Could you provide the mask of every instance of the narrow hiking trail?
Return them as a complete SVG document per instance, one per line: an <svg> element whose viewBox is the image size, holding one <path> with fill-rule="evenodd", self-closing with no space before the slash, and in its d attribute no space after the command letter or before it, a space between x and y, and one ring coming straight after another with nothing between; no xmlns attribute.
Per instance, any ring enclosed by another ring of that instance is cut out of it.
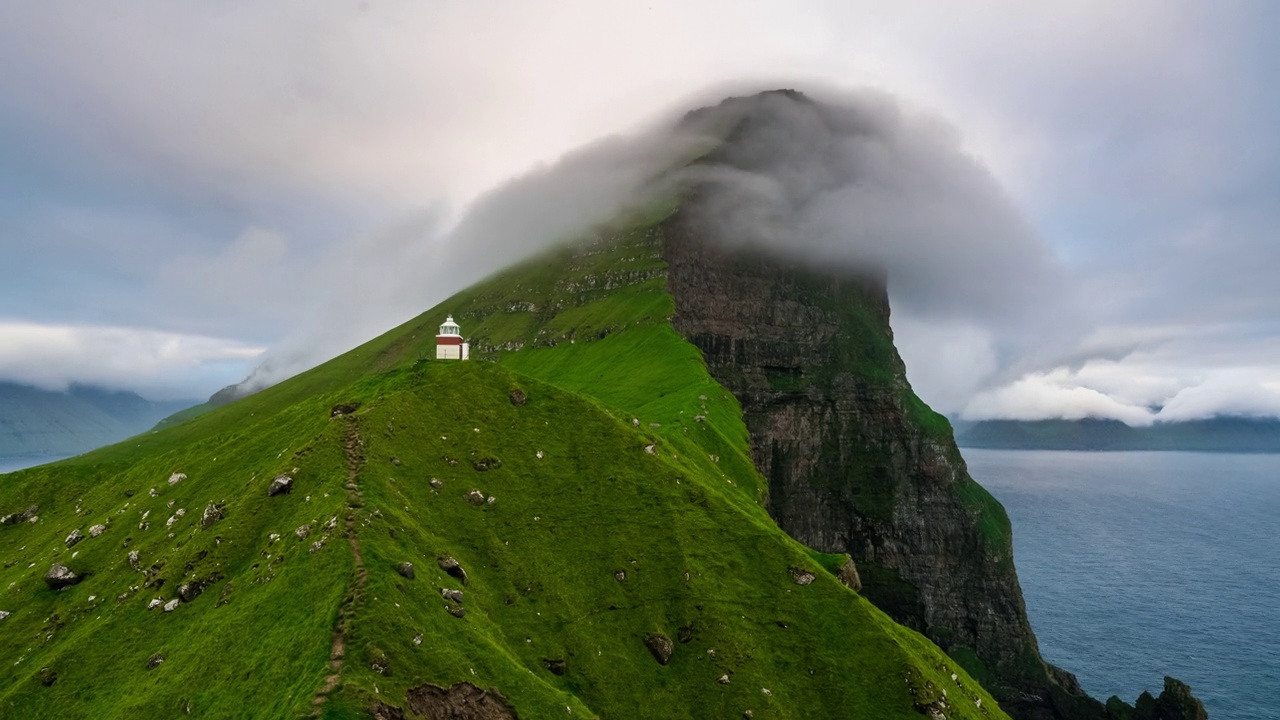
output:
<svg viewBox="0 0 1280 720"><path fill-rule="evenodd" d="M321 708L329 696L338 687L344 662L347 635L358 604L363 599L368 573L362 558L356 527L356 509L359 504L358 472L365 462L358 418L347 414L342 421L348 424L343 435L343 443L347 464L347 479L345 485L348 498L345 528L354 561L354 582L350 585L339 612L334 631L329 666L329 674L313 699L313 717L322 717Z"/></svg>

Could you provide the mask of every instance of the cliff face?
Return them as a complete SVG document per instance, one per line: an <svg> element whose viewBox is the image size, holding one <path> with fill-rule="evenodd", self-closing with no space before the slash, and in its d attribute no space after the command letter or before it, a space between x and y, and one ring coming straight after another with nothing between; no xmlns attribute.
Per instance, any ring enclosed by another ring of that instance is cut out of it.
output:
<svg viewBox="0 0 1280 720"><path fill-rule="evenodd" d="M968 668L1015 718L1106 717L1101 705L1085 696L1071 675L1043 663L1027 617L1013 562L1009 520L1000 504L970 478L945 419L929 410L912 392L892 341L885 281L872 275L853 276L814 271L774 258L726 251L698 219L697 200L666 222L664 256L669 265L668 287L676 302L675 328L702 351L712 375L739 398L750 434L754 461L768 483L768 509L782 529L818 551L847 553L855 560L867 597L900 622L922 632Z"/></svg>

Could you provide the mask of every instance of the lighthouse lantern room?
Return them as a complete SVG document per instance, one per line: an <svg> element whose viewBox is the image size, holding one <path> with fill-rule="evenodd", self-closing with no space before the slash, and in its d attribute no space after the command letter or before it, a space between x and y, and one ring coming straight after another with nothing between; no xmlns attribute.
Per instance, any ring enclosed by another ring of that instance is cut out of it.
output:
<svg viewBox="0 0 1280 720"><path fill-rule="evenodd" d="M437 337L437 359L446 360L467 360L469 356L469 343L465 342L461 334L459 325L455 323L451 314L440 327Z"/></svg>

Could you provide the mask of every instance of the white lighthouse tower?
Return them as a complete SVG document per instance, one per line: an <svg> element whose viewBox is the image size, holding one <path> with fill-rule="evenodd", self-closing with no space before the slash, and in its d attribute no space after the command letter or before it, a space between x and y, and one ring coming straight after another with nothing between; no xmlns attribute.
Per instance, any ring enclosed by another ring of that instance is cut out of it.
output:
<svg viewBox="0 0 1280 720"><path fill-rule="evenodd" d="M450 315L440 327L437 337L437 359L444 360L469 360L469 345L461 335L460 328Z"/></svg>

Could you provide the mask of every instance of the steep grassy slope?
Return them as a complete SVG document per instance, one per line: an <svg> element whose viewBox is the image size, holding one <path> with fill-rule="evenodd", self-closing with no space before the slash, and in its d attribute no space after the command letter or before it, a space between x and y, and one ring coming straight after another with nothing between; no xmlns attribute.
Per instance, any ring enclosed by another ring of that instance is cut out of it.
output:
<svg viewBox="0 0 1280 720"><path fill-rule="evenodd" d="M172 427L72 460L3 477L0 514L38 505L38 521L0 526L1 656L0 715L30 717L364 717L423 711L427 686L497 688L520 717L816 717L913 717L945 707L947 717L1004 717L989 696L933 644L894 622L834 577L844 558L813 553L783 534L764 511L738 402L710 378L699 352L670 328L658 213L583 246L550 254L496 277L378 339L281 385ZM458 317L480 356L501 362L426 362L445 311ZM56 561L85 576L82 583L57 592L40 579ZM148 605L196 583L204 592L168 612ZM294 478L292 493L267 497L267 483L282 473ZM645 644L667 638L673 653L663 666ZM106 530L66 548L64 537L98 524ZM465 584L437 564L447 554L467 571ZM203 527L202 513L213 504L222 516ZM463 591L461 602L441 596L445 589ZM355 408L331 418L337 403Z"/></svg>

